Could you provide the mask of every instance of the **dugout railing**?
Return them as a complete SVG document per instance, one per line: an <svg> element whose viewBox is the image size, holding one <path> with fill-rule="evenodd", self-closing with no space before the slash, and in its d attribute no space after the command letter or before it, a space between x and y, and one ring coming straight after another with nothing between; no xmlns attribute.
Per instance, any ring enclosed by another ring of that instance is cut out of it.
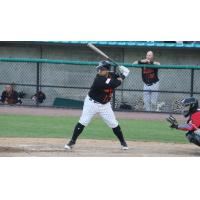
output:
<svg viewBox="0 0 200 200"><path fill-rule="evenodd" d="M4 85L12 84L17 92L24 95L22 99L23 106L47 106L75 108L81 108L84 99L88 92L96 73L96 66L99 62L81 61L57 60L42 59L0 58L0 93L4 90ZM158 91L151 91L159 93L156 107L151 111L160 112L172 112L174 105L181 99L190 96L200 97L200 70L199 72L200 66L184 65L159 65L161 66L152 65L159 69L160 86ZM143 84L141 76L141 69L144 65L135 65L128 63L123 63L123 65L129 67L130 71L130 75L124 82L115 92L113 96L112 103L113 109L117 110L136 111L144 111L143 98ZM47 96L44 102L40 104L39 102L33 100L32 96L39 91L42 91ZM152 67L150 64L144 67Z"/></svg>

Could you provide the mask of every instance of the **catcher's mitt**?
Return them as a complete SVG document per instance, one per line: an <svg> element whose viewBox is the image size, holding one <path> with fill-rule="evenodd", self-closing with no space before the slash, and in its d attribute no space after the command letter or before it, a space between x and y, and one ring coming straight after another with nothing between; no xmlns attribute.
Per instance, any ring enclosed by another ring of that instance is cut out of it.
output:
<svg viewBox="0 0 200 200"><path fill-rule="evenodd" d="M176 118L171 115L167 118L166 119L170 124L171 129L172 128L176 128L177 130L178 126L178 122L177 122Z"/></svg>

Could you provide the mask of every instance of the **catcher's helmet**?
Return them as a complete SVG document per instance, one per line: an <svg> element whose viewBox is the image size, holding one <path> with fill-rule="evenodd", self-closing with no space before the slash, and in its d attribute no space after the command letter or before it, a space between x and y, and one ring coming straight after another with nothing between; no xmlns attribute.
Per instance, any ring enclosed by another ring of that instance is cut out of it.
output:
<svg viewBox="0 0 200 200"><path fill-rule="evenodd" d="M181 101L183 108L183 112L182 112L185 117L187 117L192 114L196 112L198 108L198 100L196 98L192 97L188 98L186 98Z"/></svg>
<svg viewBox="0 0 200 200"><path fill-rule="evenodd" d="M108 61L107 61L103 60L105 61L100 61L98 66L96 67L97 69L97 71L105 69L110 71L111 70L111 66L112 66L110 62Z"/></svg>

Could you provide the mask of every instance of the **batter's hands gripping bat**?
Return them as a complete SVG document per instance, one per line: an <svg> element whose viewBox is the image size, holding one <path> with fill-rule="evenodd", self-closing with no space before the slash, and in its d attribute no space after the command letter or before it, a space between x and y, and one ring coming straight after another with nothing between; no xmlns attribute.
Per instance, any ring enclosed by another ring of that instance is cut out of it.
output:
<svg viewBox="0 0 200 200"><path fill-rule="evenodd" d="M86 45L98 54L102 56L104 58L108 60L114 64L114 71L116 74L116 67L119 67L119 71L121 72L122 75L123 73L124 77L127 77L130 71L129 69L123 66L121 66L112 59L107 55L91 43L89 43Z"/></svg>
<svg viewBox="0 0 200 200"><path fill-rule="evenodd" d="M102 56L104 58L108 60L114 64L115 66L119 66L119 64L117 63L102 51L91 43L89 43L86 45L98 54Z"/></svg>

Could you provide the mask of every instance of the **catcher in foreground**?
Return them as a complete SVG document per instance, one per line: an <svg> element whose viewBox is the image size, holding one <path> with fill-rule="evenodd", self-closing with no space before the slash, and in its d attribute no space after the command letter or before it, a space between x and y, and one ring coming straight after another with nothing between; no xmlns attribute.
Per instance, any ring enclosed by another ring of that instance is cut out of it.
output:
<svg viewBox="0 0 200 200"><path fill-rule="evenodd" d="M187 98L182 100L181 103L183 107L183 109L182 113L184 116L185 117L189 117L189 118L185 124L181 124L179 125L177 121L173 116L169 116L166 120L170 123L170 127L173 128L180 130L187 131L186 136L190 143L194 143L196 145L200 146L200 109L198 109L198 101L196 98L192 97L191 98Z"/></svg>

